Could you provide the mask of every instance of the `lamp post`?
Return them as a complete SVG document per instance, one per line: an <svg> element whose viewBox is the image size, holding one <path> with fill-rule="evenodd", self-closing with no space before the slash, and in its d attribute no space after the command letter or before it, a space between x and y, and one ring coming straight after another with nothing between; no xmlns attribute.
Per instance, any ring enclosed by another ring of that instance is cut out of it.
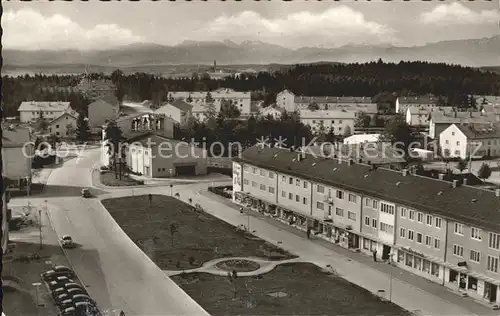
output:
<svg viewBox="0 0 500 316"><path fill-rule="evenodd" d="M389 265L391 266L390 269L390 280L389 297L389 301L392 302L392 293L393 275L393 253L390 253L389 256Z"/></svg>
<svg viewBox="0 0 500 316"><path fill-rule="evenodd" d="M243 207L240 207L240 213L243 215L247 215L247 229L249 233L250 231L250 215L247 211L245 214Z"/></svg>
<svg viewBox="0 0 500 316"><path fill-rule="evenodd" d="M39 209L39 229L40 245L40 249L44 248L43 247L42 234L42 211L43 210Z"/></svg>
<svg viewBox="0 0 500 316"><path fill-rule="evenodd" d="M169 185L170 189L171 196L173 196L173 185L171 184Z"/></svg>

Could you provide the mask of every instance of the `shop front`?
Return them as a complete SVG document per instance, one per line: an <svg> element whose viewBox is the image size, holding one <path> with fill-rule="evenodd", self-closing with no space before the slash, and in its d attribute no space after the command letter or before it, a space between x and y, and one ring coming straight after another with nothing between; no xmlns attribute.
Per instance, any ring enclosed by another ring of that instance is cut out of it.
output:
<svg viewBox="0 0 500 316"><path fill-rule="evenodd" d="M423 277L434 282L442 284L444 276L444 262L443 262L436 258L432 258L412 249L402 247L397 250L397 259L393 261L395 261L398 266L410 272Z"/></svg>
<svg viewBox="0 0 500 316"><path fill-rule="evenodd" d="M499 303L499 294L498 296L500 281L488 277L471 271L464 267L452 266L450 264L450 267L446 268L445 275L445 285L452 290L462 292L460 293L465 293L473 299L480 300L493 304Z"/></svg>

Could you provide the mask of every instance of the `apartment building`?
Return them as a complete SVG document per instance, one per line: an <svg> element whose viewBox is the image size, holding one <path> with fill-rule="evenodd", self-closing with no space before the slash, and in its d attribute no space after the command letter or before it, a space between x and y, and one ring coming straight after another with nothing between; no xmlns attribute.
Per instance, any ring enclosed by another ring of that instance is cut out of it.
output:
<svg viewBox="0 0 500 316"><path fill-rule="evenodd" d="M413 106L409 106L406 111L406 121L408 125L413 126L423 126L428 127L430 122L430 115L432 112L439 111L446 113L449 113L453 111L453 107L437 107Z"/></svg>
<svg viewBox="0 0 500 316"><path fill-rule="evenodd" d="M68 138L75 137L77 128L77 122L79 115L76 111L65 111L60 116L49 122L49 132L54 135L61 138Z"/></svg>
<svg viewBox="0 0 500 316"><path fill-rule="evenodd" d="M478 108L482 106L487 106L500 107L500 96L490 95L474 95L473 98L475 99L476 105Z"/></svg>
<svg viewBox="0 0 500 316"><path fill-rule="evenodd" d="M500 252L500 191L494 192L429 178L417 176L405 169L396 171L358 163L353 160L326 159L301 152L277 148L262 148L255 146L244 151L241 157L233 159L233 172L234 176L233 197L235 202L251 206L279 220L304 230L311 229L313 234L351 250L364 252L371 255L375 251L378 258L392 261L400 267L434 282L445 285L451 289L494 304L500 303L498 260Z"/></svg>
<svg viewBox="0 0 500 316"><path fill-rule="evenodd" d="M112 100L98 99L88 105L88 121L90 128L94 130L99 129L105 124L106 120L111 120L116 118L119 112L119 107L117 103L113 103Z"/></svg>
<svg viewBox="0 0 500 316"><path fill-rule="evenodd" d="M34 143L31 143L32 139L30 130L31 129L11 126L2 126L2 151L3 176L9 179L13 182L12 185L21 190L25 190L29 192L31 186L32 172L32 165L33 157L35 152Z"/></svg>
<svg viewBox="0 0 500 316"><path fill-rule="evenodd" d="M463 124L476 123L483 124L493 122L500 122L500 115L491 112L485 111L455 111L457 110L449 112L441 111L434 111L430 113L429 128L429 137L439 140L439 137L442 132L452 124Z"/></svg>
<svg viewBox="0 0 500 316"><path fill-rule="evenodd" d="M500 124L496 123L478 124L471 123L469 124L453 124L446 129L440 134L439 139L442 153L448 157L458 157L465 159L471 156L478 157L500 156Z"/></svg>
<svg viewBox="0 0 500 316"><path fill-rule="evenodd" d="M429 109L434 108L438 108L444 105L447 101L443 98L441 98L442 102L439 102L440 98L430 94L428 95L419 96L415 96L397 97L395 104L395 112L398 113L405 114L408 108L411 107L424 108Z"/></svg>
<svg viewBox="0 0 500 316"><path fill-rule="evenodd" d="M35 121L41 117L50 120L57 118L65 112L71 110L70 106L70 102L47 102L31 101L27 101L21 103L18 109L20 113L20 121L23 123L27 123Z"/></svg>
<svg viewBox="0 0 500 316"><path fill-rule="evenodd" d="M193 105L190 104L182 100L179 99L172 102L164 104L153 112L159 114L163 114L173 119L177 124L184 125L187 121L190 116L192 111Z"/></svg>
<svg viewBox="0 0 500 316"><path fill-rule="evenodd" d="M299 114L300 116L300 120L303 124L311 127L314 134L322 130L325 134L331 131L336 135L354 134L356 112L339 110L319 110L315 111L307 110L301 110Z"/></svg>
<svg viewBox="0 0 500 316"><path fill-rule="evenodd" d="M76 88L84 95L89 99L93 101L105 98L107 102L109 98L114 98L116 99L115 95L117 87L114 83L109 80L101 79L92 79L88 77L84 77L77 85ZM113 104L116 102L112 102Z"/></svg>
<svg viewBox="0 0 500 316"><path fill-rule="evenodd" d="M217 112L220 111L222 100L228 100L232 102L240 111L241 115L249 115L251 111L251 99L250 92L246 92L236 91L232 89L225 88L221 88L216 90L210 91L210 94L216 107ZM208 92L204 91L174 91L169 93L169 97L176 99L180 99L186 101L189 99L194 103L205 102Z"/></svg>

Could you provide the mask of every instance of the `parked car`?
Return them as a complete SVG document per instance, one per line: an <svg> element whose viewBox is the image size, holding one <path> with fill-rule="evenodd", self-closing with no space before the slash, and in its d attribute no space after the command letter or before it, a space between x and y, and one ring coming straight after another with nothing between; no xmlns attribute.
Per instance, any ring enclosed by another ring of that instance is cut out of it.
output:
<svg viewBox="0 0 500 316"><path fill-rule="evenodd" d="M65 286L64 287L69 290L70 289L80 289L85 292L86 292L85 288L80 285L76 283L67 283L63 285Z"/></svg>
<svg viewBox="0 0 500 316"><path fill-rule="evenodd" d="M87 292L84 290L80 288L72 288L70 289L65 289L68 294L72 297L73 297L78 294L82 294L87 295Z"/></svg>
<svg viewBox="0 0 500 316"><path fill-rule="evenodd" d="M77 316L76 309L73 307L69 307L62 311L61 316Z"/></svg>
<svg viewBox="0 0 500 316"><path fill-rule="evenodd" d="M82 302L86 302L90 303L94 301L87 295L85 294L77 294L72 297L73 304L74 303Z"/></svg>
<svg viewBox="0 0 500 316"><path fill-rule="evenodd" d="M70 296L68 294L64 293L65 294L61 294L54 298L56 305L60 305L63 301L70 299Z"/></svg>
<svg viewBox="0 0 500 316"><path fill-rule="evenodd" d="M49 281L57 279L56 278L61 276L72 277L74 276L74 273L71 271L72 272L62 271L48 270L42 274L42 277L45 281Z"/></svg>
<svg viewBox="0 0 500 316"><path fill-rule="evenodd" d="M75 307L76 311L79 315L92 315L91 312L93 308L89 302L77 302L79 303L75 303Z"/></svg>
<svg viewBox="0 0 500 316"><path fill-rule="evenodd" d="M62 301L58 306L61 311L63 311L67 309L67 308L74 307L73 301L71 299L67 299L67 300Z"/></svg>
<svg viewBox="0 0 500 316"><path fill-rule="evenodd" d="M60 282L53 280L48 283L49 289L52 291L56 289L64 286L64 284L70 282L68 281L64 281Z"/></svg>
<svg viewBox="0 0 500 316"><path fill-rule="evenodd" d="M57 272L65 272L69 275L74 276L75 274L73 270L65 266L59 265L60 266L56 266L51 269Z"/></svg>
<svg viewBox="0 0 500 316"><path fill-rule="evenodd" d="M71 236L67 235L64 235L61 239L61 243L63 248L69 249L70 248L74 248L75 246L75 245Z"/></svg>
<svg viewBox="0 0 500 316"><path fill-rule="evenodd" d="M81 193L82 197L87 198L91 197L91 194L89 189L87 188L83 189L82 188Z"/></svg>
<svg viewBox="0 0 500 316"><path fill-rule="evenodd" d="M52 296L54 299L58 297L59 295L64 294L68 294L66 289L64 287L60 287L56 289L51 292Z"/></svg>

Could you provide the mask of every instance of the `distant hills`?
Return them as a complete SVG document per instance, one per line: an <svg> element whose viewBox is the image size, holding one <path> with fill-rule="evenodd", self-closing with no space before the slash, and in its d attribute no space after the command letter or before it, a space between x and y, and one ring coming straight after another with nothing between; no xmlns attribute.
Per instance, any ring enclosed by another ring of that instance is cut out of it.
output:
<svg viewBox="0 0 500 316"><path fill-rule="evenodd" d="M307 63L320 61L350 63L375 61L381 58L386 62L415 61L441 62L475 67L492 66L492 70L498 70L495 66L500 66L500 35L489 38L447 41L432 43L421 46L408 47L361 45L350 45L334 48L303 47L295 50L272 44L256 41L247 41L237 44L228 40L221 42L207 42L187 41L175 46L168 46L146 43L132 44L111 49L95 51L61 50L24 51L3 49L4 70L49 68L58 67L80 67L87 64L108 68L138 68L173 65L200 64L212 64L215 59L219 65L254 64L284 64Z"/></svg>

